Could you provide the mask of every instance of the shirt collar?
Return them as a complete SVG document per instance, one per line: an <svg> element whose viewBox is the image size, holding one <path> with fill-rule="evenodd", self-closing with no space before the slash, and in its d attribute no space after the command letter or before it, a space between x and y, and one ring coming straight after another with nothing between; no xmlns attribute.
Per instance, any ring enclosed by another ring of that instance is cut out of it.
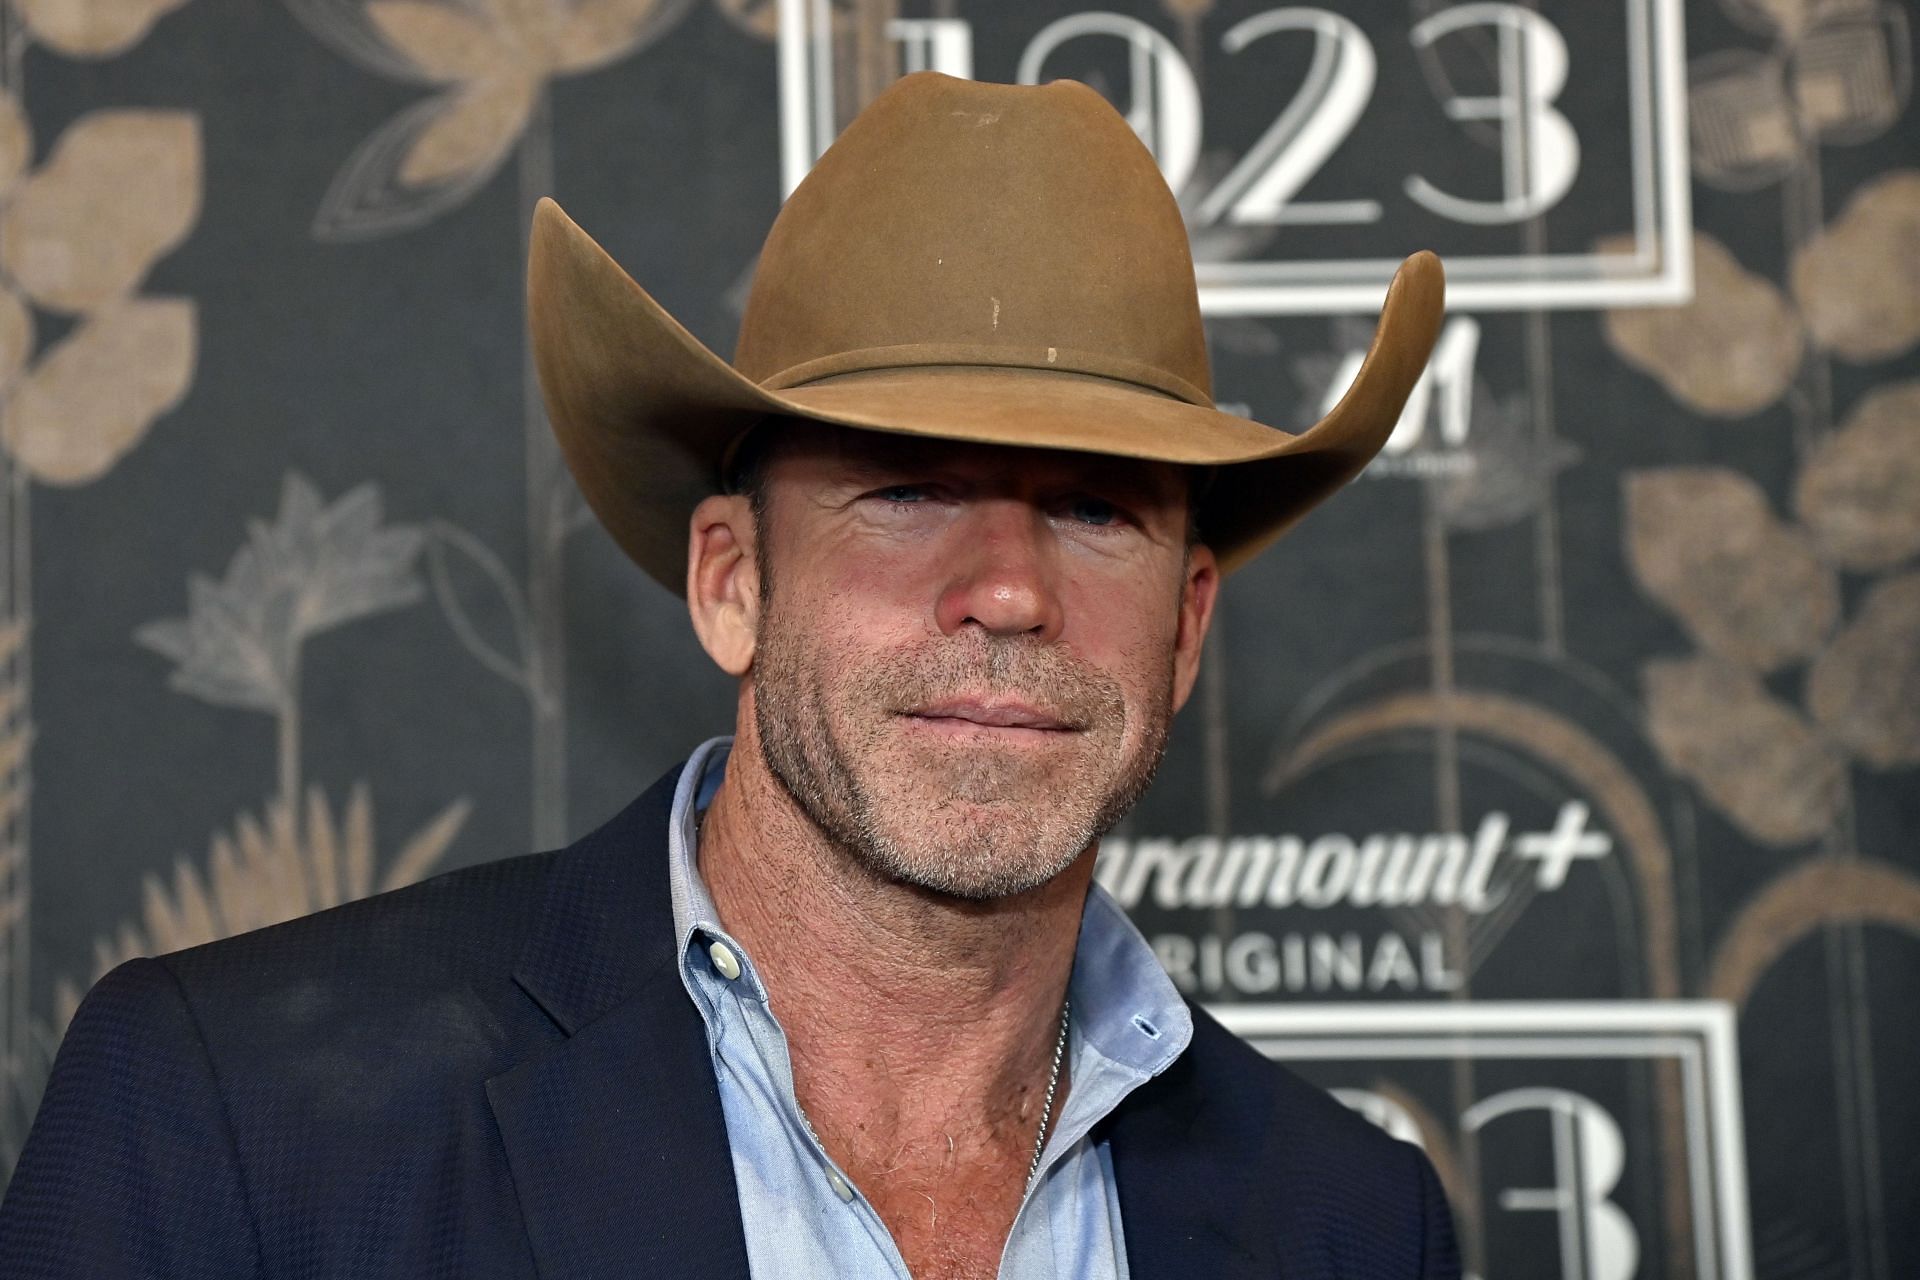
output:
<svg viewBox="0 0 1920 1280"><path fill-rule="evenodd" d="M1177 1058L1192 1038L1192 1018L1183 1000L1141 933L1107 891L1097 884L1091 885L1081 919L1069 992L1075 1037L1110 1060L1144 1076L1156 1076ZM696 989L691 970L696 946L705 951L701 935L730 947L742 969L740 982L763 1004L768 998L747 951L721 927L717 910L696 866L698 819L719 787L733 743L731 736L719 736L700 744L683 767L675 791L669 823L669 879L675 935L678 940L683 980L692 994Z"/></svg>
<svg viewBox="0 0 1920 1280"><path fill-rule="evenodd" d="M716 941L731 949L742 970L739 982L764 1005L769 997L745 948L721 927L717 909L697 867L698 821L720 786L734 739L724 734L703 742L688 759L679 776L669 817L669 885L674 927L684 984L705 1013L707 1008L692 974L693 954Z"/></svg>

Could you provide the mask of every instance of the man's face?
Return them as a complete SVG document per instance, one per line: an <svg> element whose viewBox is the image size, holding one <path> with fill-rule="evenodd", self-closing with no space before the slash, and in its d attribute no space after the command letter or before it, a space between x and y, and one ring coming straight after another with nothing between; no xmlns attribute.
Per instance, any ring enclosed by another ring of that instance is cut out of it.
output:
<svg viewBox="0 0 1920 1280"><path fill-rule="evenodd" d="M1158 767L1173 712L1189 692L1216 580L1210 552L1186 545L1187 497L1183 474L1168 464L797 427L769 459L758 549L762 599L750 679L756 729L768 767L815 824L873 870L892 879L961 898L988 899L1026 891L1057 875L1134 804Z"/></svg>

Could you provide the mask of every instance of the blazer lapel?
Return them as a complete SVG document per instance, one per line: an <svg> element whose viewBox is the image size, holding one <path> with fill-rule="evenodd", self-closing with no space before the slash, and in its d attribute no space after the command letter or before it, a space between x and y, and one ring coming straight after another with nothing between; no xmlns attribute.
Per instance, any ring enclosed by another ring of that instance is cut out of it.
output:
<svg viewBox="0 0 1920 1280"><path fill-rule="evenodd" d="M606 825L556 856L540 915L513 976L566 1037L543 1052L488 1081L487 1087L540 1275L552 1277L746 1278L748 1263L725 1123L702 1021L679 980L664 867L668 819L677 774L668 776Z"/></svg>
<svg viewBox="0 0 1920 1280"><path fill-rule="evenodd" d="M1250 1187L1248 1179L1265 1166L1251 1157L1245 1126L1215 1101L1218 1093L1234 1089L1234 1082L1215 1079L1198 1064L1195 1044L1164 1073L1136 1090L1112 1115L1105 1133L1112 1157L1129 1269L1137 1277L1205 1276L1215 1280L1283 1280L1292 1272L1284 1245L1277 1254L1266 1243L1275 1235L1275 1222L1287 1216L1287 1186Z"/></svg>
<svg viewBox="0 0 1920 1280"><path fill-rule="evenodd" d="M514 971L515 980L565 1037L486 1083L539 1272L548 1278L647 1277L662 1280L746 1280L748 1262L728 1139L703 1021L680 982L664 863L676 770L597 831L555 856L539 915ZM1239 1086L1233 1072L1203 1049L1202 1035L1164 1074L1137 1089L1104 1125L1113 1160L1130 1272L1139 1277L1194 1275L1216 1280L1286 1280L1289 1241L1311 1250L1311 1241L1286 1227L1296 1185L1251 1186L1252 1171L1271 1168L1250 1148L1249 1119L1229 1104Z"/></svg>

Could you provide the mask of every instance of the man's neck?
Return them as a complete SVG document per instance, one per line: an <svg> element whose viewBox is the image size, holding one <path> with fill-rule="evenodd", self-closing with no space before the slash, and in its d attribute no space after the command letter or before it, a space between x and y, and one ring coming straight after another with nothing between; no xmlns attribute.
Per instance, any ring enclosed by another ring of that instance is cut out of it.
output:
<svg viewBox="0 0 1920 1280"><path fill-rule="evenodd" d="M790 1041L798 1098L832 1156L856 1175L922 1164L934 1157L954 1165L1024 1163L1035 1141L1093 859L1091 849L1054 880L1028 893L989 902L967 902L900 884L870 871L816 827L767 769L749 729L738 742L700 832L699 867L723 924L749 951Z"/></svg>

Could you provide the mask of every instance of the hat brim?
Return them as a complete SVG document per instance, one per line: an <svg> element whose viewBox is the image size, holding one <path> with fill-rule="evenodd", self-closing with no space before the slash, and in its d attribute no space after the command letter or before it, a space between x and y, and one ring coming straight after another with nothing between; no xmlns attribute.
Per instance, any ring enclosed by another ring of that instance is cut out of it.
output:
<svg viewBox="0 0 1920 1280"><path fill-rule="evenodd" d="M728 447L757 421L772 414L868 430L1003 445L1082 451L1217 468L1197 514L1200 528L1225 572L1244 564L1363 468L1384 444L1428 358L1443 316L1444 280L1439 258L1423 250L1404 261L1388 290L1379 326L1354 382L1337 404L1309 430L1295 434L1116 379L1053 370L962 365L909 366L840 374L776 392L756 385L692 336L549 198L535 208L528 261L529 322L534 359L554 431L582 493L615 540L649 575L677 594L684 594L689 521L695 505L718 490Z"/></svg>

